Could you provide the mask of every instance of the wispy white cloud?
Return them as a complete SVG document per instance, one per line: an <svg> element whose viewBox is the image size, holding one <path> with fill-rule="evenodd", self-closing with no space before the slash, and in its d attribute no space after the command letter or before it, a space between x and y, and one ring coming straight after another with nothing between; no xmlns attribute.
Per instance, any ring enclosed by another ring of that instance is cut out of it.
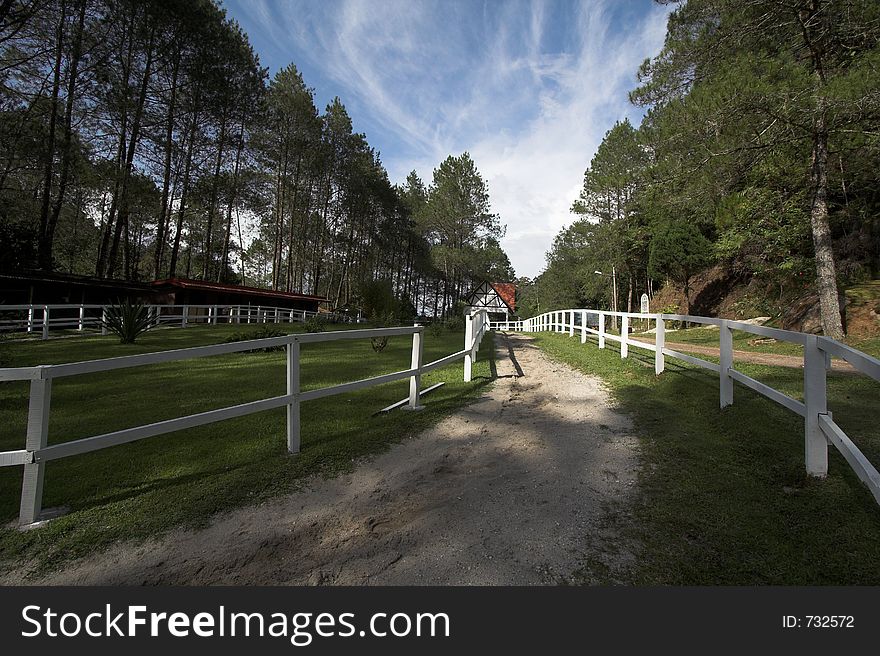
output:
<svg viewBox="0 0 880 656"><path fill-rule="evenodd" d="M639 115L626 99L639 64L662 46L667 9L649 2L624 3L598 0L571 3L451 2L340 0L333 2L251 0L246 2L227 1L231 12L242 21L257 45L272 51L269 63L282 66L290 61L311 67L322 79L309 81L317 86L332 85L351 109L357 125L366 126L370 143L381 150L392 180L401 180L414 168L429 183L433 168L449 154L470 151L489 186L493 207L509 227L504 244L519 275L537 275L544 263L544 254L556 233L573 218L568 211L581 186L583 173L603 136L616 120Z"/></svg>

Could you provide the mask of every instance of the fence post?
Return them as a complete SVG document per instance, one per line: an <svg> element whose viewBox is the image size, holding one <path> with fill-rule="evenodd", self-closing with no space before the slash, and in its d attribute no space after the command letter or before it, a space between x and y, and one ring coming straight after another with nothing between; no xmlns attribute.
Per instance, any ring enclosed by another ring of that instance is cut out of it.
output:
<svg viewBox="0 0 880 656"><path fill-rule="evenodd" d="M47 305L43 305L42 339L47 341L49 334L49 315L50 311Z"/></svg>
<svg viewBox="0 0 880 656"><path fill-rule="evenodd" d="M658 315L656 319L655 336L655 374L658 375L664 371L665 365L665 357L663 353L663 349L665 346L665 324L663 319Z"/></svg>
<svg viewBox="0 0 880 656"><path fill-rule="evenodd" d="M732 331L729 327L727 320L722 320L720 327L720 407L723 408L733 404L733 380L728 371L733 367L733 358Z"/></svg>
<svg viewBox="0 0 880 656"><path fill-rule="evenodd" d="M106 306L102 306L101 325L101 335L105 337L108 333L106 322L107 318L107 311Z"/></svg>
<svg viewBox="0 0 880 656"><path fill-rule="evenodd" d="M819 425L819 415L827 414L826 357L819 345L819 338L815 335L808 335L804 347L804 400L806 408L805 425L805 466L809 476L826 477L828 469L827 440Z"/></svg>
<svg viewBox="0 0 880 656"><path fill-rule="evenodd" d="M411 363L411 369L417 370L410 378L409 402L407 408L411 410L420 410L425 407L419 404L421 389L421 370L423 359L423 349L422 330L413 333ZM420 324L413 324L418 328Z"/></svg>
<svg viewBox="0 0 880 656"><path fill-rule="evenodd" d="M217 325L218 319L218 308L215 304L215 306L213 306L213 312L212 323L213 325Z"/></svg>
<svg viewBox="0 0 880 656"><path fill-rule="evenodd" d="M587 315L587 310L581 310L581 343L585 345L587 337L586 327Z"/></svg>
<svg viewBox="0 0 880 656"><path fill-rule="evenodd" d="M605 321L606 315L600 311L599 316L599 336L598 334L599 348L601 349L605 349Z"/></svg>
<svg viewBox="0 0 880 656"><path fill-rule="evenodd" d="M569 320L569 337L574 336L574 318L575 314L574 310L568 310Z"/></svg>
<svg viewBox="0 0 880 656"><path fill-rule="evenodd" d="M41 377L31 381L28 411L28 418L25 450L32 452L47 446L49 412L51 403L51 379L43 378L42 368ZM24 465L24 469L20 509L19 524L23 526L38 521L42 508L42 495L45 467L45 463L32 463Z"/></svg>
<svg viewBox="0 0 880 656"><path fill-rule="evenodd" d="M488 321L488 315L481 312L477 312L474 319L472 319L472 337L473 347L471 350L471 364L476 363L478 347L483 335L485 327L484 321ZM480 317L479 323L476 323L476 316Z"/></svg>
<svg viewBox="0 0 880 656"><path fill-rule="evenodd" d="M289 453L294 454L300 452L301 436L300 407L299 395L300 391L300 344L295 336L286 348L287 362L287 394L294 396L287 406L287 447Z"/></svg>
<svg viewBox="0 0 880 656"><path fill-rule="evenodd" d="M83 332L84 328L85 311L84 304L80 304L79 310L78 331Z"/></svg>
<svg viewBox="0 0 880 656"><path fill-rule="evenodd" d="M624 315L621 320L621 337L620 348L621 358L628 358L628 344L629 322L629 315Z"/></svg>
<svg viewBox="0 0 880 656"><path fill-rule="evenodd" d="M29 333L33 331L34 319L34 308L32 304L28 307L27 331Z"/></svg>
<svg viewBox="0 0 880 656"><path fill-rule="evenodd" d="M464 358L464 382L470 382L472 378L472 352L473 330L473 319L469 311L465 313L465 327L464 348L466 351Z"/></svg>
<svg viewBox="0 0 880 656"><path fill-rule="evenodd" d="M182 316L182 322L181 327L185 328L187 326L188 318L188 305L183 305Z"/></svg>

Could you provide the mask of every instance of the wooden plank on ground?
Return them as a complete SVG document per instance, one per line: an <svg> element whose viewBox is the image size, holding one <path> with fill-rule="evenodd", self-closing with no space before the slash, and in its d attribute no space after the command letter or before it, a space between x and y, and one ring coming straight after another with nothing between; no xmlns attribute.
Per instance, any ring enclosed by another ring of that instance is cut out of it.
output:
<svg viewBox="0 0 880 656"><path fill-rule="evenodd" d="M402 406L408 403L409 397L407 397L374 413L373 416L383 413L385 413ZM446 384L445 382L441 382L420 391L420 397Z"/></svg>

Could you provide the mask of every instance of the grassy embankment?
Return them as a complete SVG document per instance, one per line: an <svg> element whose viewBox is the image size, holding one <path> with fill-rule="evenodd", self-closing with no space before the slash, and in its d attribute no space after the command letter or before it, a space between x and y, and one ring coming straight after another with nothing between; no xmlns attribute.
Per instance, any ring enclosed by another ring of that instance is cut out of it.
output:
<svg viewBox="0 0 880 656"><path fill-rule="evenodd" d="M352 469L357 458L380 452L399 440L414 435L479 395L490 381L491 337L486 337L474 371L474 383L462 383L462 362L425 375L423 387L445 380L446 385L426 396L424 412L397 411L373 417L372 413L408 395L406 380L302 404L302 453L292 457L286 453L284 410L278 409L51 462L46 469L44 507L68 506L71 512L38 530L23 533L8 527L0 529L0 571L26 559L42 568L56 566L124 539L143 540L174 527L204 525L216 513L293 491L305 477L316 474L330 477ZM49 444L70 440L282 394L285 389L285 356L283 352L232 354L60 379L53 383ZM157 330L143 335L135 345L120 345L115 337L78 337L45 341L13 341L6 344L8 367L70 362L223 342L230 333L248 330L244 325ZM391 338L383 353L374 353L368 339L303 345L301 374L303 391L409 368L411 337ZM0 383L0 450L23 449L27 410L27 382ZM0 522L6 524L17 519L22 467L0 468ZM425 363L462 348L463 334L444 331L440 336L426 331L424 355ZM301 326L279 326L289 333Z"/></svg>
<svg viewBox="0 0 880 656"><path fill-rule="evenodd" d="M667 358L666 373L655 378L652 353L631 348L629 360L621 360L615 343L600 351L592 338L585 346L576 338L546 333L537 335L537 343L553 357L605 380L621 410L632 416L641 447L640 491L631 513L617 515L618 529L641 546L638 561L624 571L609 571L600 563L589 563L582 573L584 581L619 581L642 584L880 584L880 508L834 448L830 446L830 474L824 481L806 477L803 460L803 419L737 383L734 404L722 411L718 407L718 375ZM828 373L829 405L834 417L875 465L880 464L880 385L861 375ZM798 369L738 364L737 369L794 397L802 399L802 371Z"/></svg>

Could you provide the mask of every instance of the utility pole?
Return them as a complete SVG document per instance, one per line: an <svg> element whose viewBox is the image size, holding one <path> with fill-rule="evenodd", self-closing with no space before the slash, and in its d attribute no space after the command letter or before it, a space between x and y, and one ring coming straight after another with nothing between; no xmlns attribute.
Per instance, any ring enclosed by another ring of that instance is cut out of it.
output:
<svg viewBox="0 0 880 656"><path fill-rule="evenodd" d="M616 280L616 267L612 264L612 272L611 276L612 280L612 303L611 312L618 312L618 298ZM620 318L616 315L612 315L612 327L614 331L618 330L618 320ZM605 276L609 275L595 269L594 274Z"/></svg>
<svg viewBox="0 0 880 656"><path fill-rule="evenodd" d="M612 312L619 312L618 305L618 297L616 281L616 269L614 265L612 265L612 287L613 303ZM614 330L618 330L618 316L614 315L613 320L613 326Z"/></svg>

